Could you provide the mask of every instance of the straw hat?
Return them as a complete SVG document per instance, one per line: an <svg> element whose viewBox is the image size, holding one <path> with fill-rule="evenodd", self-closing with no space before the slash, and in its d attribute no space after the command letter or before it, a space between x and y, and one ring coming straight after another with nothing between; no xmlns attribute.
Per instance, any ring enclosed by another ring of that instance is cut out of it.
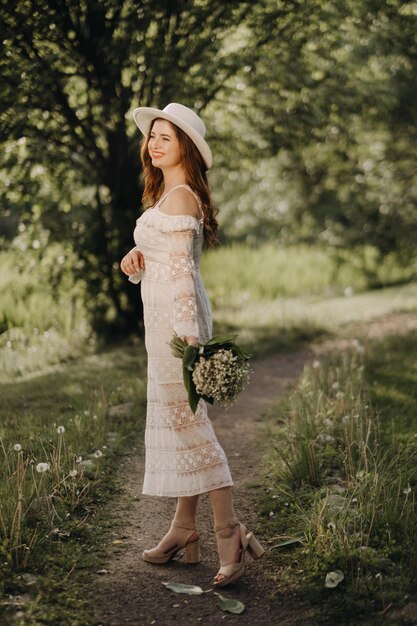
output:
<svg viewBox="0 0 417 626"><path fill-rule="evenodd" d="M181 104L175 103L170 103L162 110L150 107L142 107L136 108L133 112L133 118L136 124L145 136L148 134L152 121L157 118L161 118L167 120L182 129L190 138L196 146L200 153L208 169L210 169L213 160L211 151L204 137L206 130L204 123L198 115L191 109Z"/></svg>

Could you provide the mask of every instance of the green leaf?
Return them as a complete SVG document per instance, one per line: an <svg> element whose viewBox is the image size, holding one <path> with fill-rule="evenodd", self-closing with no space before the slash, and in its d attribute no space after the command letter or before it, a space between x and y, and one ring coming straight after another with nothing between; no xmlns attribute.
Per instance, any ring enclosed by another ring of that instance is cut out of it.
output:
<svg viewBox="0 0 417 626"><path fill-rule="evenodd" d="M290 546L295 545L299 545L302 543L301 540L297 539L291 539L289 540L283 541L271 547L270 550L287 547Z"/></svg>
<svg viewBox="0 0 417 626"><path fill-rule="evenodd" d="M234 345L232 351L233 349L234 354L243 360L248 360L252 355L242 348L240 346Z"/></svg>
<svg viewBox="0 0 417 626"><path fill-rule="evenodd" d="M238 335L237 334L233 335L228 335L224 334L222 335L218 335L214 336L208 341L204 344L204 345L208 346L221 344L226 343L228 343L233 344Z"/></svg>
<svg viewBox="0 0 417 626"><path fill-rule="evenodd" d="M219 600L219 604L222 610L230 613L237 614L241 614L245 609L245 605L241 602L237 600L233 599L228 599L215 591L215 595L217 595Z"/></svg>
<svg viewBox="0 0 417 626"><path fill-rule="evenodd" d="M169 343L173 355L178 358L183 358L184 352L187 345L180 337L176 336L174 336Z"/></svg>
<svg viewBox="0 0 417 626"><path fill-rule="evenodd" d="M182 583L170 582L161 582L165 587L177 593L181 593L191 595L199 595L203 593L201 587L193 585L187 585Z"/></svg>
<svg viewBox="0 0 417 626"><path fill-rule="evenodd" d="M190 407L193 413L195 413L197 408L198 403L201 396L197 393L195 385L192 379L191 378L190 384L190 388L188 392L188 398Z"/></svg>
<svg viewBox="0 0 417 626"><path fill-rule="evenodd" d="M198 347L191 345L187 345L187 346L184 351L183 360L183 366L189 370L190 371L192 371L195 361L198 355Z"/></svg>
<svg viewBox="0 0 417 626"><path fill-rule="evenodd" d="M326 576L325 583L324 582L325 587L330 588L334 588L339 585L340 582L344 579L344 575L342 571L340 570L330 571Z"/></svg>

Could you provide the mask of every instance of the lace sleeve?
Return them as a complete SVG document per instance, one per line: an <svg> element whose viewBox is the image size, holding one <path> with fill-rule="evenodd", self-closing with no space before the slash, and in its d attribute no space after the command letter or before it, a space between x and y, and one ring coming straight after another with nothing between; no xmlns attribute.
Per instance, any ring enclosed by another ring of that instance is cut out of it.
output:
<svg viewBox="0 0 417 626"><path fill-rule="evenodd" d="M185 230L174 230L169 233L169 251L170 273L174 299L173 318L174 331L180 336L194 336L199 338L199 332L197 320L197 305L196 301L195 276L196 271L193 256L193 241L194 229L189 229Z"/></svg>

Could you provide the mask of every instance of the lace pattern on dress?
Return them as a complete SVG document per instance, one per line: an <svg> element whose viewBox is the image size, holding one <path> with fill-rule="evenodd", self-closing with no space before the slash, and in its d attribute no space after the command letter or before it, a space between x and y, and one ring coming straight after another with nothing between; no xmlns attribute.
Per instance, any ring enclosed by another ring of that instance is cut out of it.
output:
<svg viewBox="0 0 417 626"><path fill-rule="evenodd" d="M169 234L169 264L171 275L174 305L173 312L173 324L175 332L179 335L194 336L198 338L197 308L196 301L195 275L196 271L193 255L193 239L194 235L192 230L185 230L181 231L171 231Z"/></svg>

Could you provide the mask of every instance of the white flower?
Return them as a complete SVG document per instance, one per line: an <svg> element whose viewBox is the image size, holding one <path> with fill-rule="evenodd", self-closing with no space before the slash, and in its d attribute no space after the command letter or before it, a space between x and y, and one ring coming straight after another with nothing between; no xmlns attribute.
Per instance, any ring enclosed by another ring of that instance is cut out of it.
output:
<svg viewBox="0 0 417 626"><path fill-rule="evenodd" d="M16 452L20 452L22 450L22 446L18 443L14 445L13 448Z"/></svg>
<svg viewBox="0 0 417 626"><path fill-rule="evenodd" d="M338 389L339 387L339 382L335 381L332 385L333 390L334 389Z"/></svg>
<svg viewBox="0 0 417 626"><path fill-rule="evenodd" d="M96 450L93 454L94 457L97 458L101 458L103 456L103 452L100 450Z"/></svg>
<svg viewBox="0 0 417 626"><path fill-rule="evenodd" d="M315 369L319 369L321 365L320 362L321 361L316 360L314 362L313 360L312 367Z"/></svg>
<svg viewBox="0 0 417 626"><path fill-rule="evenodd" d="M83 459L82 460L82 456L77 456L75 462L77 463L81 463Z"/></svg>
<svg viewBox="0 0 417 626"><path fill-rule="evenodd" d="M69 475L74 478L78 475L78 471L75 469L71 470L70 469Z"/></svg>
<svg viewBox="0 0 417 626"><path fill-rule="evenodd" d="M58 434L63 434L65 431L65 427L63 425L59 425L61 426L58 426L56 430L57 430Z"/></svg>
<svg viewBox="0 0 417 626"><path fill-rule="evenodd" d="M409 484L403 491L403 492L405 495L409 495L410 494L412 490Z"/></svg>
<svg viewBox="0 0 417 626"><path fill-rule="evenodd" d="M43 463L41 462L36 465L36 471L39 473L43 473L49 470L50 470L50 464L45 462Z"/></svg>
<svg viewBox="0 0 417 626"><path fill-rule="evenodd" d="M237 356L233 354L232 350L220 349L208 358L201 356L195 366L192 374L192 378L198 394L202 396L216 400L224 406L228 406L233 403L240 391L245 387L249 380L250 370L249 363L243 361Z"/></svg>
<svg viewBox="0 0 417 626"><path fill-rule="evenodd" d="M270 518L275 517L275 514L272 510L271 512L270 510L269 515Z"/></svg>

